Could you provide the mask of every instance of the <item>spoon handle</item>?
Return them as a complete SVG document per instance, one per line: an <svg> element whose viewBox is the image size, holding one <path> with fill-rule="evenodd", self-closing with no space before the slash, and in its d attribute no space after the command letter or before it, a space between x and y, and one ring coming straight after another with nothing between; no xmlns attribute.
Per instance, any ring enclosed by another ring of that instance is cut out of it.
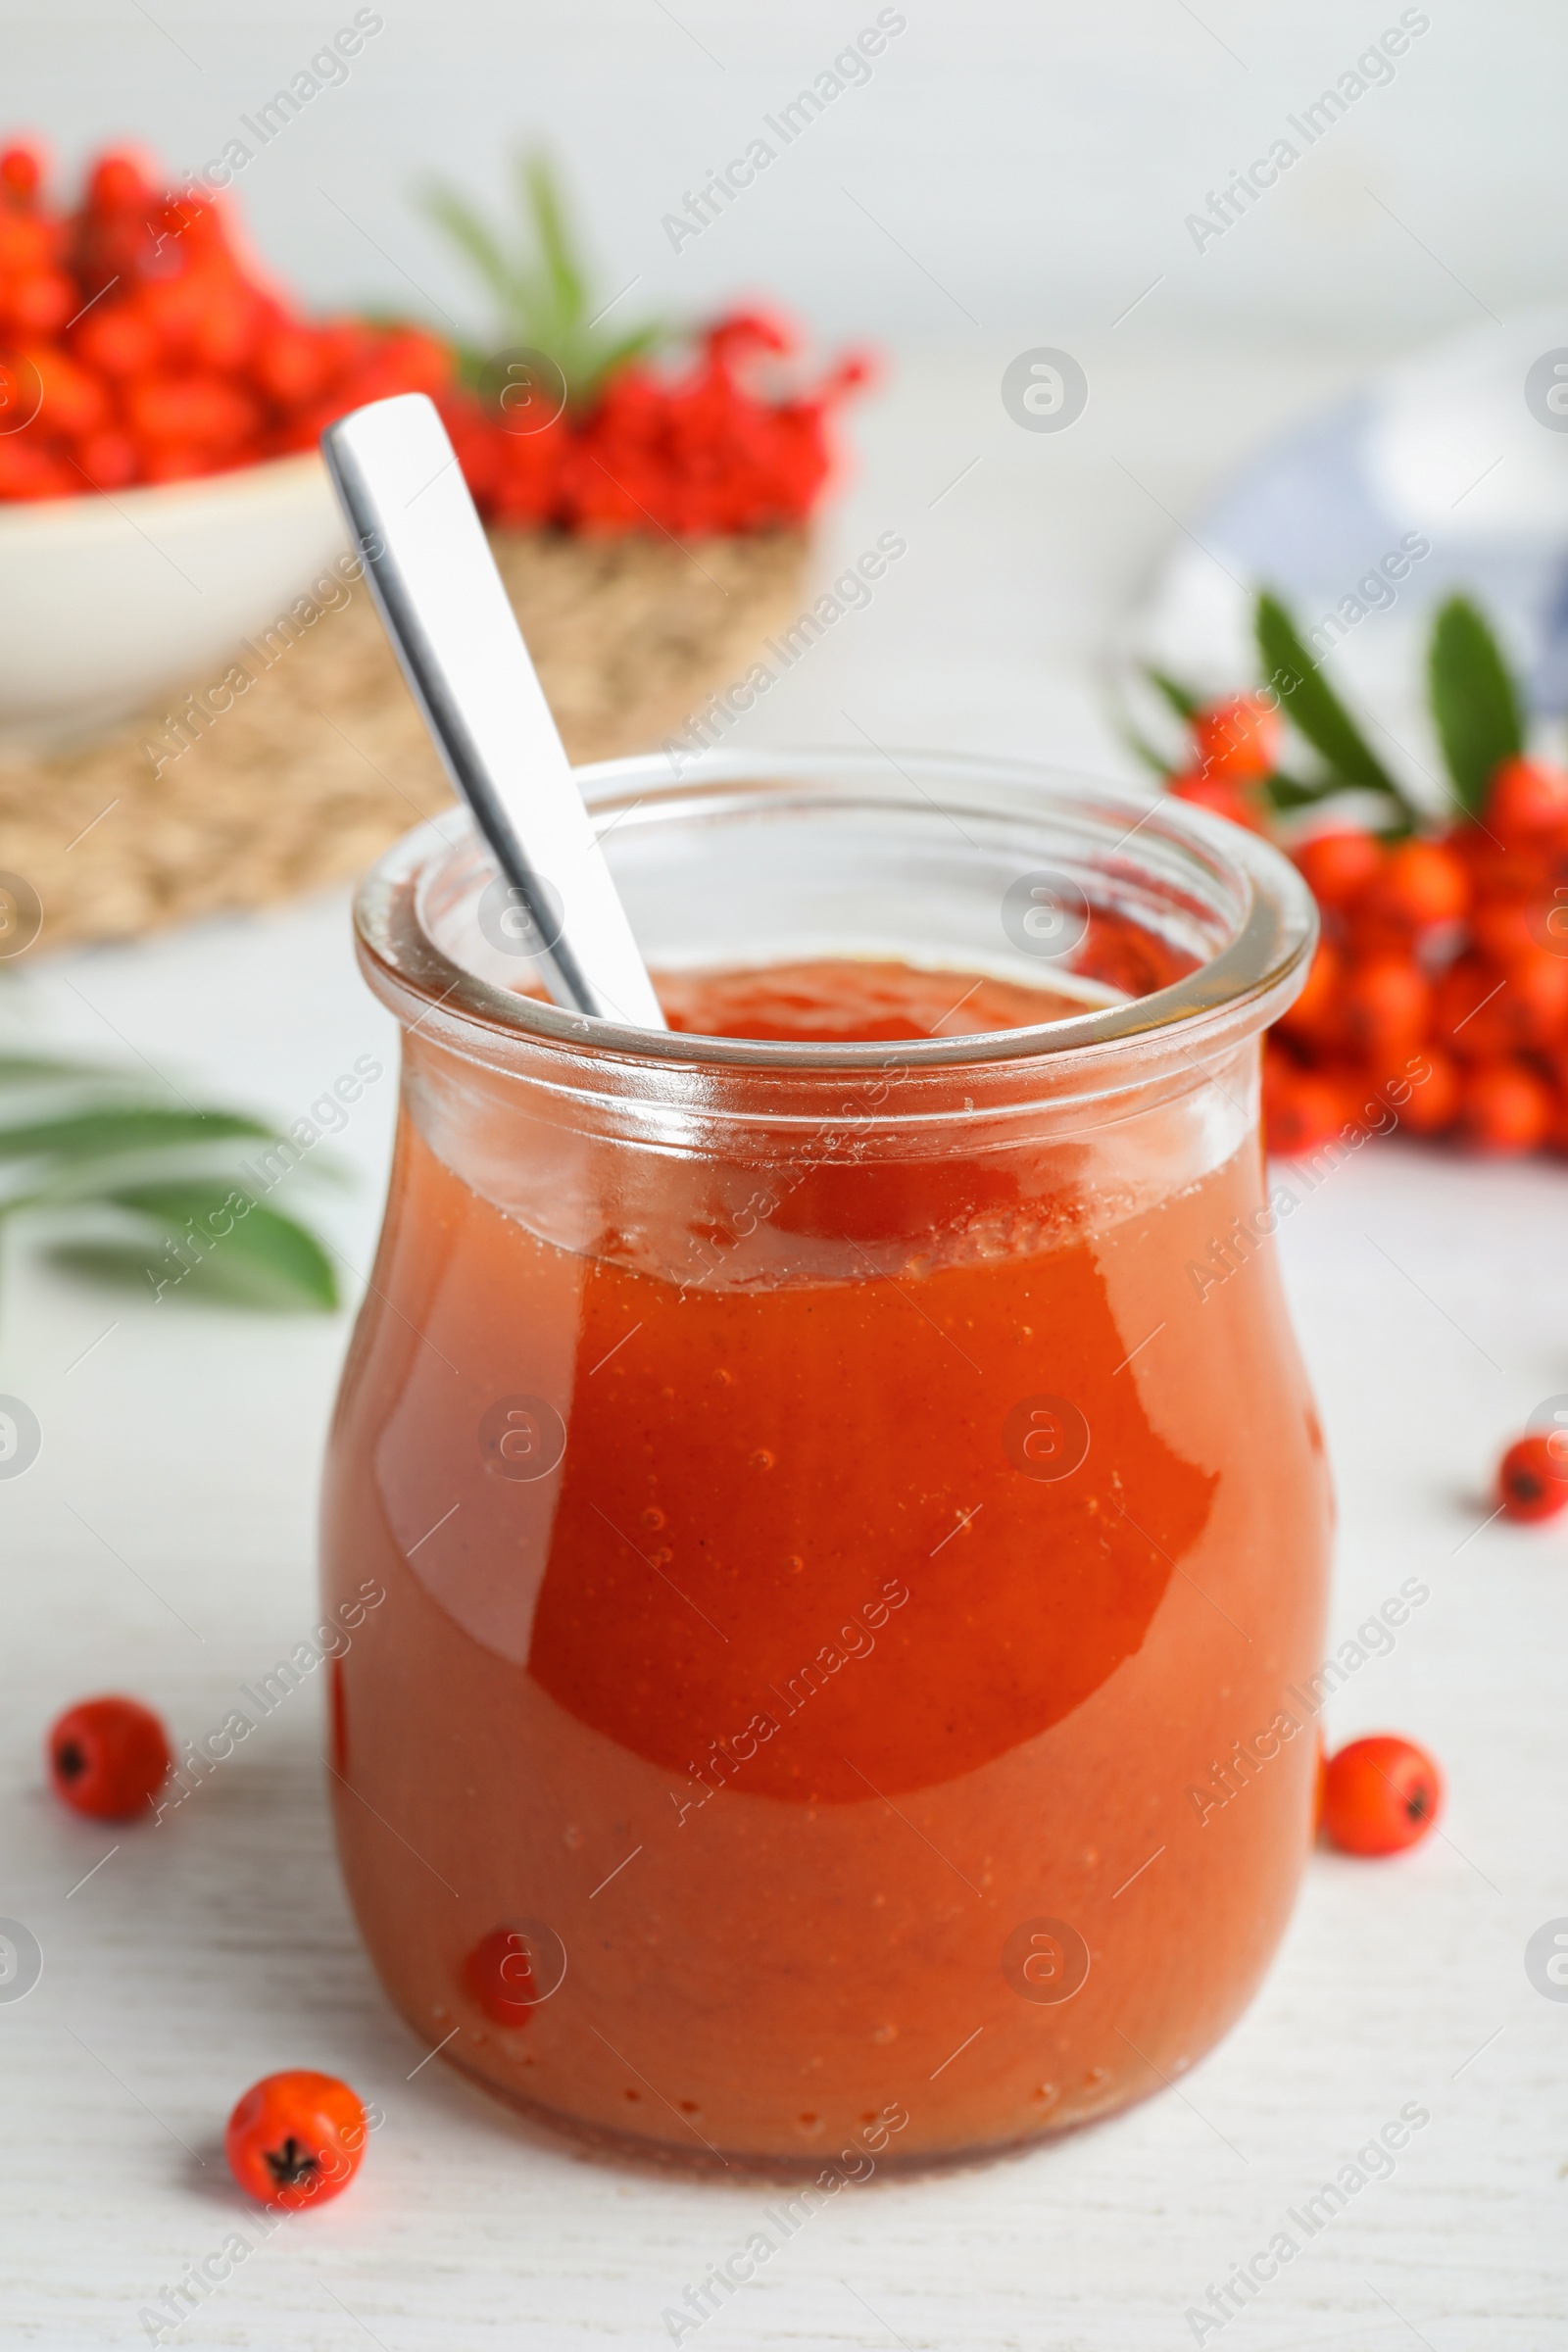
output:
<svg viewBox="0 0 1568 2352"><path fill-rule="evenodd" d="M667 1027L442 420L427 396L407 394L371 403L344 416L322 435L323 456L349 523L366 555L366 576L398 659L455 788L466 803L510 888L486 927L489 936L534 959L556 1004L593 1016L650 1030Z"/></svg>

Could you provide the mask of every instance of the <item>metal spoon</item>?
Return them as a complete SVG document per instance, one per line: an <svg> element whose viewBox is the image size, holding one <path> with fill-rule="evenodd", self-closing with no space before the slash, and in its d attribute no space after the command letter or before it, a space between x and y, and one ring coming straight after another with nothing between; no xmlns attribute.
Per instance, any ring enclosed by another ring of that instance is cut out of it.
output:
<svg viewBox="0 0 1568 2352"><path fill-rule="evenodd" d="M384 625L452 783L470 809L505 878L483 925L493 942L534 958L556 1003L591 1016L648 1029L667 1027L441 418L427 396L408 394L371 403L344 416L322 435L322 451L342 508L366 561L366 575Z"/></svg>

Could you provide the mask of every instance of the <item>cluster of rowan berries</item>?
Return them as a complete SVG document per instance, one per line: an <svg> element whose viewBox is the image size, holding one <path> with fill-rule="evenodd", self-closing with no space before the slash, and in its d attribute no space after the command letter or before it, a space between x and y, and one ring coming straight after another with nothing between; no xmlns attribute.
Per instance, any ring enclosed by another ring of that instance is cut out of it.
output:
<svg viewBox="0 0 1568 2352"><path fill-rule="evenodd" d="M809 393L770 394L762 380L769 364L793 349L793 332L772 315L752 311L728 315L699 338L694 362L685 374L668 377L636 361L614 370L581 412L565 407L528 432L500 404L458 393L442 403L466 479L482 514L499 524L525 527L551 525L582 535L614 535L653 528L682 539L795 526L807 518L831 470L827 421L833 409L870 371L863 356L845 359Z"/></svg>
<svg viewBox="0 0 1568 2352"><path fill-rule="evenodd" d="M91 167L79 208L52 205L38 150L15 144L0 153L0 500L37 501L193 478L314 448L325 427L351 409L400 392L426 392L441 408L480 512L493 523L605 535L653 530L683 538L789 527L807 518L830 471L828 421L832 409L866 374L865 361L850 357L808 393L772 380L769 371L793 341L780 321L757 311L729 314L702 336L687 373L668 377L632 355L591 385L586 399L522 416L463 380L458 350L420 326L307 317L246 259L220 203L205 190L163 191L134 153L109 151Z"/></svg>
<svg viewBox="0 0 1568 2352"><path fill-rule="evenodd" d="M42 500L189 478L313 447L325 424L351 408L397 391L440 392L452 378L452 358L438 340L416 327L375 325L351 318L310 321L244 262L211 197L161 191L130 153L108 152L90 169L81 205L70 213L50 206L38 151L15 144L0 155L0 500Z"/></svg>
<svg viewBox="0 0 1568 2352"><path fill-rule="evenodd" d="M1540 759L1513 756L1496 763L1476 813L1438 832L1391 836L1339 824L1298 841L1291 853L1318 901L1323 935L1303 989L1267 1039L1262 1089L1269 1151L1285 1156L1311 1152L1349 1125L1386 1127L1391 1101L1405 1131L1421 1137L1450 1135L1485 1152L1520 1153L1544 1146L1568 1151L1568 773ZM1199 710L1192 719L1193 760L1171 782L1172 792L1255 830L1270 829L1265 784L1276 768L1282 729L1277 710L1265 697L1245 696Z"/></svg>

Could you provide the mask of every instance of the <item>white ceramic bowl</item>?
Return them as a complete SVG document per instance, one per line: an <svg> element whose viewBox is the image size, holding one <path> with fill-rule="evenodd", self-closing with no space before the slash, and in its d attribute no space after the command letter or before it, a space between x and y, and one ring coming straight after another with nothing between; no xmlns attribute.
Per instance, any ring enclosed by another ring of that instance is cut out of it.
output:
<svg viewBox="0 0 1568 2352"><path fill-rule="evenodd" d="M229 650L276 618L348 546L342 519L319 456L307 453L187 482L47 502L0 505L0 744L45 748L83 739L175 688L199 688L220 675Z"/></svg>

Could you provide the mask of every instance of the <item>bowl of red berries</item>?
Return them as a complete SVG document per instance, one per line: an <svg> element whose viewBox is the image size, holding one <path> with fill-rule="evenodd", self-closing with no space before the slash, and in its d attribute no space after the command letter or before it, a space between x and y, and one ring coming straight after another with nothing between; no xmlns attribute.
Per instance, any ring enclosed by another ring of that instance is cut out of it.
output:
<svg viewBox="0 0 1568 2352"><path fill-rule="evenodd" d="M37 150L13 144L0 155L0 736L39 742L90 731L207 664L270 620L343 550L343 533L315 445L323 424L346 409L395 390L446 388L453 360L438 340L415 327L305 318L255 264L210 195L163 191L137 157L117 151L99 158L74 210L53 204Z"/></svg>
<svg viewBox="0 0 1568 2352"><path fill-rule="evenodd" d="M228 649L267 622L343 549L343 534L318 459L305 456L246 467L233 475L78 500L59 509L32 504L0 507L0 637L8 651L0 678L0 741L28 747L61 744L88 736L201 668L219 665Z"/></svg>
<svg viewBox="0 0 1568 2352"><path fill-rule="evenodd" d="M780 372L789 331L759 312L732 313L696 334L600 324L546 168L524 164L525 238L515 257L447 190L430 200L460 252L486 273L497 333L472 349L411 321L308 316L250 253L227 201L201 184L172 189L130 149L100 155L74 205L55 200L40 151L16 143L0 151L0 742L47 748L86 738L143 709L276 621L330 564L353 562L316 447L322 429L347 411L389 394L422 390L440 405L482 516L494 532L558 540L648 535L664 545L799 533L830 470L825 417L864 370L851 360L808 392ZM655 367L654 347L678 340L688 348L684 368Z"/></svg>

